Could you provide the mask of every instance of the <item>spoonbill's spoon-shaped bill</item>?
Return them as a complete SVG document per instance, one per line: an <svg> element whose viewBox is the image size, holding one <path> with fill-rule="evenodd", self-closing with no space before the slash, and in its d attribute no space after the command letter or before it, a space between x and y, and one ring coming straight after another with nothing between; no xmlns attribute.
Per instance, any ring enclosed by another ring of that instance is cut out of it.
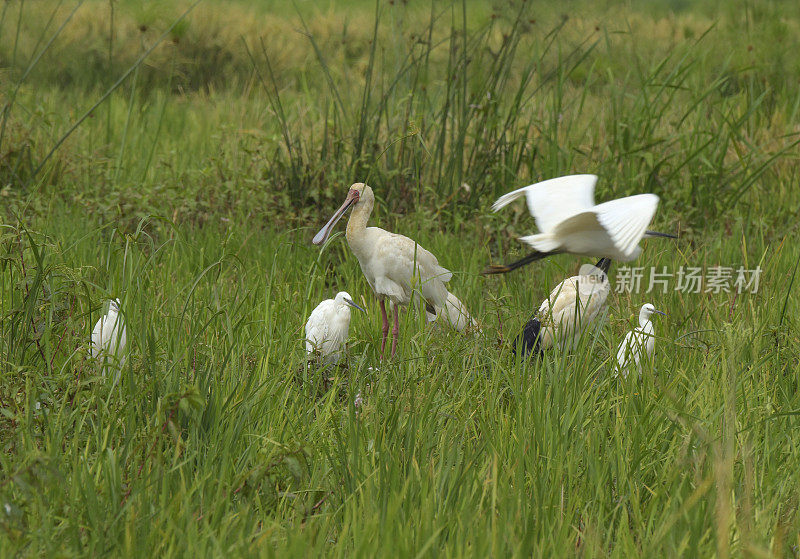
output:
<svg viewBox="0 0 800 559"><path fill-rule="evenodd" d="M590 328L605 307L611 288L607 275L612 261L607 258L602 258L594 265L582 265L579 274L568 278L558 284L541 304L533 317L526 324L522 332L515 341L514 354L519 350L525 355L531 354L537 356L557 343L564 347L574 347L580 339L582 334Z"/></svg>
<svg viewBox="0 0 800 559"><path fill-rule="evenodd" d="M120 303L119 299L109 300L109 308L107 314L99 318L94 326L91 336L90 351L92 358L112 360L114 366L120 368L124 365L127 336L126 327L124 319L119 313ZM106 375L107 367L103 366L103 374Z"/></svg>
<svg viewBox="0 0 800 559"><path fill-rule="evenodd" d="M377 227L366 227L374 206L374 195L372 189L364 183L355 183L350 188L343 204L313 239L314 244L322 244L328 239L335 225L348 209L352 208L346 231L347 243L358 260L363 273L380 302L383 336L380 354L384 353L389 330L389 323L385 306L387 298L394 308L393 337L391 355L395 354L399 331L399 306L408 305L415 291L420 294L428 307L432 307L438 315L440 309L445 309L448 296L446 284L452 277L452 272L439 265L436 257L410 238L389 232Z"/></svg>
<svg viewBox="0 0 800 559"><path fill-rule="evenodd" d="M594 204L594 190L597 180L596 175L571 175L548 180L524 187L502 196L494 203L493 210L498 211L520 197L525 196L529 211L541 233L520 237L522 241L536 250L522 259L506 266L489 266L483 274L496 274L505 273L553 254L564 253L607 258L625 262L635 259L642 250L638 245L642 238L652 236L676 238L674 235L646 230L656 211L659 199L656 194L640 194L598 204Z"/></svg>
<svg viewBox="0 0 800 559"><path fill-rule="evenodd" d="M323 301L312 311L305 325L306 354L319 354L323 364L333 364L339 361L345 347L349 332L350 318L350 307L366 312L363 308L356 304L348 292L339 292L334 299L328 299Z"/></svg>
<svg viewBox="0 0 800 559"><path fill-rule="evenodd" d="M343 204L333 215L326 224L315 236L312 241L313 244L318 245L322 244L329 238L332 231L338 221L342 218L344 214L351 205L358 203L360 196L359 190L351 188Z"/></svg>
<svg viewBox="0 0 800 559"><path fill-rule="evenodd" d="M648 303L641 307L639 315L639 327L628 332L618 348L616 372L626 378L632 365L641 371L641 361L644 357L648 358L652 357L655 341L655 334L652 322L652 314L666 315L663 311L656 310L652 304Z"/></svg>

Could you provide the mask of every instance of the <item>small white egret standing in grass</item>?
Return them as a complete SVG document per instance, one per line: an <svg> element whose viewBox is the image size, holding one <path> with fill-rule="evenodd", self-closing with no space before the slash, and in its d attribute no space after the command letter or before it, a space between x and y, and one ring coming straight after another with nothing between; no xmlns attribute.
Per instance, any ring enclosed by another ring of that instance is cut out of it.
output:
<svg viewBox="0 0 800 559"><path fill-rule="evenodd" d="M444 311L443 313L440 309L432 309L437 312L431 312L431 310L426 310L426 314L427 322L439 324L443 322L455 330L461 332L468 328L478 328L477 321L471 317L464 304L453 294L448 291L448 295Z"/></svg>
<svg viewBox="0 0 800 559"><path fill-rule="evenodd" d="M532 352L536 357L551 347L557 342L566 347L575 347L583 332L587 331L605 307L610 290L610 283L607 276L611 260L603 257L594 265L583 265L578 275L570 277L558 284L541 304L534 317L527 323L515 343L524 356ZM514 354L519 349L515 346Z"/></svg>
<svg viewBox="0 0 800 559"><path fill-rule="evenodd" d="M594 205L594 188L598 177L594 175L572 175L552 179L521 188L500 197L493 205L493 210L497 211L522 196L526 197L528 208L541 233L520 237L521 241L533 247L535 251L515 262L504 266L493 265L484 270L484 275L503 274L553 254L565 253L606 258L624 262L634 260L642 250L638 245L642 238L655 236L677 238L673 235L646 230L656 211L659 200L656 194L639 194Z"/></svg>
<svg viewBox="0 0 800 559"><path fill-rule="evenodd" d="M395 354L399 333L399 307L409 304L415 291L419 293L425 301L427 311L438 315L446 306L449 293L446 284L452 278L452 273L440 265L436 257L410 238L389 232L377 227L366 227L374 205L374 194L370 187L362 183L356 183L351 186L344 202L327 223L314 237L313 243L319 245L327 240L336 224L348 208L354 206L346 229L346 238L349 246L358 260L363 273L379 300L382 318L382 333L381 356L384 352L389 330L389 324L384 301L389 298L394 308L391 355Z"/></svg>
<svg viewBox="0 0 800 559"><path fill-rule="evenodd" d="M323 301L312 311L305 325L306 354L318 354L323 364L336 364L340 359L348 337L351 314L350 306L365 312L363 308L356 304L347 292L338 292L334 299L328 299Z"/></svg>
<svg viewBox="0 0 800 559"><path fill-rule="evenodd" d="M626 378L631 365L635 365L640 371L642 358L651 358L653 353L655 340L654 326L651 319L653 314L658 314L666 316L662 311L656 310L652 304L648 303L642 306L639 315L639 327L627 333L617 351L617 361L616 372Z"/></svg>
<svg viewBox="0 0 800 559"><path fill-rule="evenodd" d="M107 360L120 370L125 362L125 351L127 338L124 318L119 313L120 299L114 299L109 302L109 309L107 314L99 318L92 331L90 349L92 358ZM104 365L102 374L106 375L106 369Z"/></svg>

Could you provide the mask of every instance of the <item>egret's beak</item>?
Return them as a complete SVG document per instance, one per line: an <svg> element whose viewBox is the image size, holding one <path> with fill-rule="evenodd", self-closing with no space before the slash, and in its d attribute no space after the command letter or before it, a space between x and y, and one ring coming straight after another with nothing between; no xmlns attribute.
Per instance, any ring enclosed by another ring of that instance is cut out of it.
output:
<svg viewBox="0 0 800 559"><path fill-rule="evenodd" d="M345 298L343 299L346 304L355 308L362 311L362 312L366 313L365 309L364 309L353 301L349 299Z"/></svg>
<svg viewBox="0 0 800 559"><path fill-rule="evenodd" d="M325 242L329 237L334 227L344 214L347 209L353 204L358 202L360 195L357 190L351 189L342 205L334 214L327 223L315 236L312 241L312 244L319 245Z"/></svg>
<svg viewBox="0 0 800 559"><path fill-rule="evenodd" d="M667 317L665 316L669 316L667 314L663 312L658 310L654 310L653 312L661 315Z"/></svg>
<svg viewBox="0 0 800 559"><path fill-rule="evenodd" d="M645 238L652 237L657 237L677 239L679 237L676 235L647 230L644 235Z"/></svg>

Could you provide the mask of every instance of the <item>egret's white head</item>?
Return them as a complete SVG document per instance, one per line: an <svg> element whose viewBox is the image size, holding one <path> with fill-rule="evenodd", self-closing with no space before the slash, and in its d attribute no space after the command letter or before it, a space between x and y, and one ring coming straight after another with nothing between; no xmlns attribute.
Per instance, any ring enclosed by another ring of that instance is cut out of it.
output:
<svg viewBox="0 0 800 559"><path fill-rule="evenodd" d="M350 188L343 204L334 214L326 224L315 236L312 241L313 244L319 245L325 242L329 237L335 225L349 208L358 204L362 198L368 199L373 196L371 188L363 183L355 183Z"/></svg>
<svg viewBox="0 0 800 559"><path fill-rule="evenodd" d="M366 312L364 309L355 303L349 293L342 291L335 296L334 300L340 305L350 306L362 311L362 312Z"/></svg>
<svg viewBox="0 0 800 559"><path fill-rule="evenodd" d="M110 300L109 307L109 312L117 313L119 312L119 308L121 304L119 298Z"/></svg>
<svg viewBox="0 0 800 559"><path fill-rule="evenodd" d="M639 318L640 324L643 324L651 319L652 314L659 314L665 316L667 315L663 312L658 310L650 303L645 303L641 308Z"/></svg>

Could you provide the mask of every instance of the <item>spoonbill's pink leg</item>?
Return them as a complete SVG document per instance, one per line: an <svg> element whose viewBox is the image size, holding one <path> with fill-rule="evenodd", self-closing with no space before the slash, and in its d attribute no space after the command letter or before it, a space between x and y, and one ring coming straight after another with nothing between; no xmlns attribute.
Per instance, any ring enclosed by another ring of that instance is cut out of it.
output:
<svg viewBox="0 0 800 559"><path fill-rule="evenodd" d="M380 307L382 319L382 342L380 354L382 356L384 355L386 342L389 330L389 323L385 306L384 300L380 298Z"/></svg>
<svg viewBox="0 0 800 559"><path fill-rule="evenodd" d="M394 304L393 306L394 308L393 317L392 340L391 357L394 357L396 350L399 332L399 314L400 310L398 305Z"/></svg>

